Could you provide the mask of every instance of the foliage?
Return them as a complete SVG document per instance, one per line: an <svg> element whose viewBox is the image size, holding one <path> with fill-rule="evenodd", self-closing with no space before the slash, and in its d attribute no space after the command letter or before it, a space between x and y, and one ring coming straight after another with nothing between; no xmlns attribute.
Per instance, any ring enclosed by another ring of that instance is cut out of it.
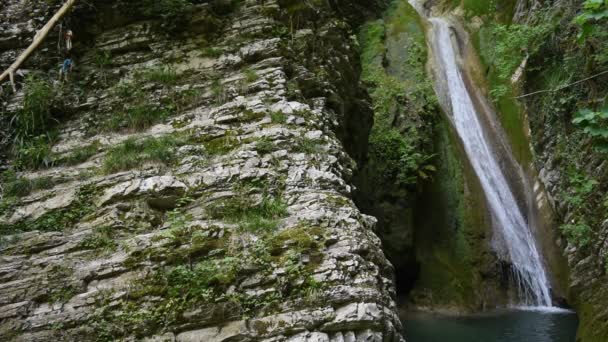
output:
<svg viewBox="0 0 608 342"><path fill-rule="evenodd" d="M112 252L116 250L118 246L116 242L113 238L115 231L110 227L105 226L94 229L94 232L83 239L78 245L79 248L85 250L93 250L99 252L99 253Z"/></svg>
<svg viewBox="0 0 608 342"><path fill-rule="evenodd" d="M320 152L322 144L322 140L316 139L312 139L305 137L297 137L293 145L293 151L298 153L315 154Z"/></svg>
<svg viewBox="0 0 608 342"><path fill-rule="evenodd" d="M122 129L126 129L132 131L140 131L148 128L157 123L162 121L168 117L171 113L169 109L157 104L152 104L136 82L121 82L112 89L113 94L121 99L120 103L121 107L107 119L102 123L100 128L104 131L117 131ZM153 76L149 77L164 79L165 76L156 74L154 71L149 71Z"/></svg>
<svg viewBox="0 0 608 342"><path fill-rule="evenodd" d="M271 122L275 124L284 124L287 120L287 116L285 113L278 111L274 112L273 112L270 114L271 118Z"/></svg>
<svg viewBox="0 0 608 342"><path fill-rule="evenodd" d="M493 44L489 54L497 76L499 84L495 85L491 92L492 96L497 99L507 94L509 90L508 86L509 81L516 70L526 56L536 53L551 30L551 26L547 24L530 25L520 24L505 25L499 24L494 24L490 29Z"/></svg>
<svg viewBox="0 0 608 342"><path fill-rule="evenodd" d="M428 178L436 170L430 163L432 155L424 153L424 142L427 136L417 127L424 127L424 122L430 119L430 115L436 112L437 100L425 72L426 52L423 34L418 39L408 38L404 70L404 75L389 74L382 63L386 53L385 42L388 34L398 34L407 30L413 18L405 14L408 9L414 13L414 9L398 7L395 15L389 18L386 23L379 21L370 22L363 27L358 38L363 48L362 55L363 72L361 77L370 84L370 92L373 102L375 122L369 139L369 160L367 172L372 175L374 186L388 186L397 185L406 186L415 184L419 178ZM401 130L396 127L397 119L408 123L408 128ZM405 113L399 113L402 108Z"/></svg>
<svg viewBox="0 0 608 342"><path fill-rule="evenodd" d="M599 184L596 180L587 177L579 172L572 172L568 180L569 184L570 191L561 193L565 202L577 210L586 204L587 197L592 194L595 187Z"/></svg>
<svg viewBox="0 0 608 342"><path fill-rule="evenodd" d="M71 228L74 225L82 220L87 215L94 211L93 200L97 194L97 190L91 185L85 185L79 189L73 202L65 208L55 209L48 212L36 219L32 220L23 220L13 224L0 224L0 235L6 235L20 232L35 231L60 231Z"/></svg>
<svg viewBox="0 0 608 342"><path fill-rule="evenodd" d="M15 167L22 170L26 169L33 170L43 167L49 167L53 165L52 154L49 137L41 135L42 136L33 137L21 142L16 147L14 163Z"/></svg>
<svg viewBox="0 0 608 342"><path fill-rule="evenodd" d="M580 26L579 40L583 41L591 36L597 28L602 29L606 29L600 24L608 18L608 2L604 0L586 0L583 4L583 9L582 13L575 17L574 22Z"/></svg>
<svg viewBox="0 0 608 342"><path fill-rule="evenodd" d="M275 145L273 141L269 139L260 139L256 144L255 148L257 152L261 155L265 155L274 152L276 149Z"/></svg>
<svg viewBox="0 0 608 342"><path fill-rule="evenodd" d="M139 76L148 81L158 83L167 86L175 85L177 83L179 76L174 68L167 65L163 65L158 67L145 70Z"/></svg>
<svg viewBox="0 0 608 342"><path fill-rule="evenodd" d="M272 231L276 229L278 225L278 220L287 215L287 208L280 198L264 195L261 201L257 203L245 194L238 194L233 197L217 202L208 207L207 211L211 218L225 220L229 222L238 223L240 228L244 230L257 232L262 231Z"/></svg>
<svg viewBox="0 0 608 342"><path fill-rule="evenodd" d="M177 138L170 136L159 138L149 138L139 141L133 138L130 138L121 144L108 151L103 164L103 172L107 174L133 169L147 162L153 162L162 163L167 165L172 163L175 159L175 149L180 143Z"/></svg>
<svg viewBox="0 0 608 342"><path fill-rule="evenodd" d="M583 221L577 223L571 223L565 224L560 226L561 231L566 237L569 243L579 247L584 247L588 245L591 241L592 233L592 229Z"/></svg>
<svg viewBox="0 0 608 342"><path fill-rule="evenodd" d="M41 135L45 135L49 130L53 119L51 115L51 110L54 94L52 87L45 81L32 75L27 77L24 85L25 93L23 104L23 108L17 111L11 120L10 125L15 138L16 145L21 145L28 140Z"/></svg>
<svg viewBox="0 0 608 342"><path fill-rule="evenodd" d="M416 184L418 177L427 178L436 170L433 165L427 164L433 156L426 156L416 150L415 146L410 139L408 135L402 135L397 129L390 129L385 131L373 130L370 139L370 162L374 167L374 172L378 178L379 185L384 184L389 184L394 181L398 185L406 186Z"/></svg>
<svg viewBox="0 0 608 342"><path fill-rule="evenodd" d="M47 167L51 165L51 149L50 145L54 138L54 133L52 130L54 119L51 113L54 103L55 94L52 87L45 81L35 76L29 75L25 82L25 94L23 103L23 107L14 114L10 121L10 128L13 141L12 153L15 166L20 169L36 169L40 167Z"/></svg>
<svg viewBox="0 0 608 342"><path fill-rule="evenodd" d="M8 170L0 174L0 184L2 189L0 197L23 197L28 195L33 191L45 189L50 189L53 185L53 180L49 177L43 177L31 179L23 177L19 177L14 170Z"/></svg>
<svg viewBox="0 0 608 342"><path fill-rule="evenodd" d="M254 69L250 68L246 68L244 72L246 82L248 83L252 83L258 80L259 78L258 74L257 73Z"/></svg>
<svg viewBox="0 0 608 342"><path fill-rule="evenodd" d="M568 191L561 192L563 199L569 207L569 211L574 215L569 223L560 226L561 231L566 237L569 243L581 247L585 247L590 243L593 232L589 224L585 213L587 212L589 204L588 198L593 194L594 190L599 183L595 180L586 176L578 171L572 171L568 179Z"/></svg>
<svg viewBox="0 0 608 342"><path fill-rule="evenodd" d="M583 129L583 132L594 140L597 149L603 152L608 152L608 106L598 111L594 111L589 109L582 109L577 112L572 122L573 123Z"/></svg>
<svg viewBox="0 0 608 342"><path fill-rule="evenodd" d="M222 49L214 47L208 46L207 46L201 49L201 55L204 57L216 58L220 57L223 53Z"/></svg>
<svg viewBox="0 0 608 342"><path fill-rule="evenodd" d="M205 148L207 154L213 156L218 155L222 155L234 150L239 146L239 141L231 131L228 131L225 136L213 139L204 143Z"/></svg>
<svg viewBox="0 0 608 342"><path fill-rule="evenodd" d="M96 154L97 154L101 146L98 140L91 143L78 148L64 155L58 156L53 155L53 164L58 165L70 166L75 165L82 163L86 161Z"/></svg>

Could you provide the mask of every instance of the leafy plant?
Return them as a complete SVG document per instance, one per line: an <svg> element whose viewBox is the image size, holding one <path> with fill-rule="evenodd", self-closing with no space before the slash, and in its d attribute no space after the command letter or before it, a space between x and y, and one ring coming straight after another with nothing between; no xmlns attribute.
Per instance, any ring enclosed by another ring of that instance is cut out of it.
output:
<svg viewBox="0 0 608 342"><path fill-rule="evenodd" d="M489 54L500 84L491 89L491 93L494 99L498 99L506 94L509 90L507 85L510 79L518 67L526 56L534 54L539 48L543 39L548 35L552 28L549 24L532 25L518 24L506 25L496 24L491 27L491 35L494 43Z"/></svg>
<svg viewBox="0 0 608 342"><path fill-rule="evenodd" d="M596 145L596 148L602 152L608 152L608 106L598 111L594 111L589 109L581 109L576 113L572 123L582 128L584 133L593 139Z"/></svg>
<svg viewBox="0 0 608 342"><path fill-rule="evenodd" d="M14 164L19 169L25 169L34 170L43 167L49 167L53 165L52 151L51 149L49 136L42 135L35 137L31 137L26 140L21 141L16 147Z"/></svg>
<svg viewBox="0 0 608 342"><path fill-rule="evenodd" d="M591 241L592 233L592 229L583 221L577 223L571 223L560 226L561 231L566 237L569 243L579 247L584 247L588 245Z"/></svg>
<svg viewBox="0 0 608 342"><path fill-rule="evenodd" d="M572 206L575 210L581 209L582 206L586 204L586 200L588 196L592 193L595 187L599 184L595 179L589 178L582 174L578 172L573 172L570 176L568 180L570 191L561 193L565 201L565 202Z"/></svg>
<svg viewBox="0 0 608 342"><path fill-rule="evenodd" d="M594 29L594 25L598 23L603 20L608 19L608 2L604 0L586 0L583 4L583 9L582 13L575 17L574 22L582 28L579 34L579 38L582 42L591 34Z"/></svg>

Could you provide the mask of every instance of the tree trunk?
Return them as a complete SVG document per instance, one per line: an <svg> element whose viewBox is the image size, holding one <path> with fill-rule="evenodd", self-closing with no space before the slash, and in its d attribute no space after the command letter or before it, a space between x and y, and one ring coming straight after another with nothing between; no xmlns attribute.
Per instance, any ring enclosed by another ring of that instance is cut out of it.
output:
<svg viewBox="0 0 608 342"><path fill-rule="evenodd" d="M57 12L36 34L31 44L17 59L11 66L0 75L0 85L9 76L14 92L16 88L14 80L14 73L41 44L58 21L72 8L76 1L77 0L67 0Z"/></svg>

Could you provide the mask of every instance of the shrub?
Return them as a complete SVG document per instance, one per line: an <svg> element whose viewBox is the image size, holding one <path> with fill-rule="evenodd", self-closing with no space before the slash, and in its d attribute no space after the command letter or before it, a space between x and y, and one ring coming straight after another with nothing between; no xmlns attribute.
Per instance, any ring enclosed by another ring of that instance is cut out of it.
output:
<svg viewBox="0 0 608 342"><path fill-rule="evenodd" d="M569 243L574 245L578 247L584 247L588 245L591 241L592 234L592 230L584 221L577 223L571 223L560 226L561 231L566 237Z"/></svg>
<svg viewBox="0 0 608 342"><path fill-rule="evenodd" d="M14 133L17 145L22 145L25 141L34 137L46 134L49 130L52 122L51 109L54 93L52 88L46 81L31 75L27 77L24 85L25 91L25 95L22 109L16 112L11 121L11 128Z"/></svg>
<svg viewBox="0 0 608 342"><path fill-rule="evenodd" d="M47 136L39 136L22 141L18 144L14 153L15 157L14 164L19 169L25 169L34 170L43 167L49 167L53 165L52 153L50 143L50 138Z"/></svg>
<svg viewBox="0 0 608 342"><path fill-rule="evenodd" d="M424 155L418 152L415 141L408 139L408 135L403 135L396 129L381 129L375 128L370 137L370 166L374 169L372 173L376 176L377 185L391 185L394 181L397 184L406 186L416 184L418 177L424 178L428 178L430 173L434 172L434 167L427 162L434 157L431 155Z"/></svg>
<svg viewBox="0 0 608 342"><path fill-rule="evenodd" d="M583 132L591 138L592 138L597 149L602 152L608 152L608 106L598 111L594 111L589 109L581 109L576 113L572 123L583 129Z"/></svg>
<svg viewBox="0 0 608 342"><path fill-rule="evenodd" d="M507 25L496 24L490 28L491 35L494 42L489 54L496 72L499 82L491 91L492 96L497 99L506 95L509 90L507 85L510 79L526 55L532 55L542 46L542 42L552 29L550 25L546 24L534 25L521 25L517 24Z"/></svg>

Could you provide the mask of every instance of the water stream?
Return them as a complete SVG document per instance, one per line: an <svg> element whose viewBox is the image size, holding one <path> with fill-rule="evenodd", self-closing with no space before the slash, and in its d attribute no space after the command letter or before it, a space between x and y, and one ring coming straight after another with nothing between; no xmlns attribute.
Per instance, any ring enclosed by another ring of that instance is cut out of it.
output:
<svg viewBox="0 0 608 342"><path fill-rule="evenodd" d="M458 63L459 50L454 38L454 31L449 21L443 18L435 17L428 19L432 26L430 37L432 37L431 48L434 61L436 88L444 109L447 113L461 141L467 156L480 182L494 221L494 230L500 242L499 254L511 263L518 292L518 302L513 304L521 306L551 307L552 303L548 278L533 234L511 187L489 136L500 139L484 125L479 113L485 106L475 105L474 97L467 88L463 75L464 71Z"/></svg>

